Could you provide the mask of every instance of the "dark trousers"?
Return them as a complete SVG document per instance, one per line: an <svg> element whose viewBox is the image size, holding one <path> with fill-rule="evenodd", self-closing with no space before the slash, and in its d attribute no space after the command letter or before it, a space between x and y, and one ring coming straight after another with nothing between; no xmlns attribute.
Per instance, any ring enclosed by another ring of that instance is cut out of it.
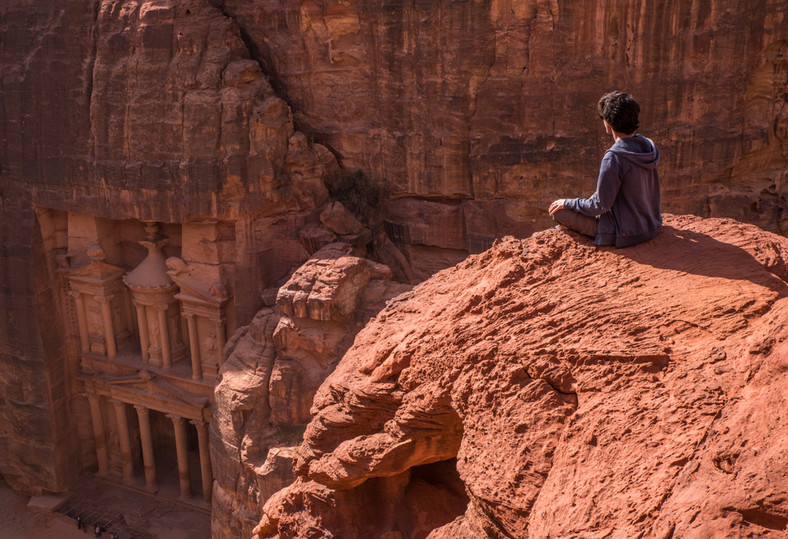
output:
<svg viewBox="0 0 788 539"><path fill-rule="evenodd" d="M594 238L596 237L598 228L598 222L597 218L587 216L569 209L561 209L552 214L553 219L559 224L584 235Z"/></svg>

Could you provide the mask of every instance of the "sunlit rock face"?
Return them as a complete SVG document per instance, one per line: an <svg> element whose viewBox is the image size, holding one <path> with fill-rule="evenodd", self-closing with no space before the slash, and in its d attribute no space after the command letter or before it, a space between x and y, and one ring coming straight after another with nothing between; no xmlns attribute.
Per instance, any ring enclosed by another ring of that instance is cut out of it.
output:
<svg viewBox="0 0 788 539"><path fill-rule="evenodd" d="M598 248L575 233L549 229L526 240L505 238L488 251L441 272L391 303L358 334L353 346L317 392L311 420L295 460L296 481L267 500L257 538L358 537L437 538L654 537L781 537L788 524L788 470L786 460L786 328L783 322L788 310L788 240L730 220L667 216L665 225L654 240L628 249Z"/></svg>
<svg viewBox="0 0 788 539"><path fill-rule="evenodd" d="M601 94L612 89L630 90L642 106L641 132L655 141L662 152L663 192L667 211L739 218L778 232L786 229L780 209L785 206L786 72L788 65L788 6L776 0L741 2L736 0L647 2L636 6L587 0L561 1L554 0L454 2L433 0L412 2L351 0L343 3L223 0L223 10L236 19L257 50L274 85L293 107L295 121L335 150L346 166L362 168L375 178L388 183L399 197L435 198L457 213L456 220L433 227L447 232L430 237L411 230L411 243L452 249L456 230L464 247L501 234L533 232L545 224L545 207L559 195L579 196L593 192L599 159L610 144L594 108ZM413 223L398 216L392 221L408 228Z"/></svg>
<svg viewBox="0 0 788 539"><path fill-rule="evenodd" d="M66 273L80 268L97 246L120 276L142 263L143 228L156 224L169 239L165 255L179 260L173 275L219 305L228 342L244 326L268 351L286 349L305 362L317 353L319 368L301 370L290 355L258 372L271 418L294 429L263 443L253 432L249 456L234 455L235 461L216 459L215 525L218 533L250 531L266 498L291 480L290 462L296 457L302 478L311 460L296 451L314 393L360 328L397 289L379 263L384 263L398 282L416 283L491 247L496 236L525 237L549 224L544 208L556 197L591 194L599 160L611 142L601 131L594 107L600 94L615 87L631 91L643 106L642 131L661 148L664 209L750 221L772 231L784 232L788 26L784 1L649 2L636 8L592 2L318 1L187 0L7 0L0 5L0 284L0 302L5 312L0 331L0 476L15 488L31 493L62 492L99 466L89 407L80 378L80 334ZM457 418L449 412L441 421L454 435L436 446L425 442L411 460L410 478L368 479L345 493L389 493L378 516L410 513L416 520L401 525L417 534L464 513L468 498L451 456L458 439ZM342 166L387 187L391 197L371 223L359 221L331 199L330 189ZM311 256L339 240L354 246L316 288L297 280L321 267ZM217 334L190 347L203 349L204 375L217 376L223 351ZM441 509L423 516L419 500L432 499L442 480L450 484ZM313 473L328 482L342 480L329 465ZM753 522L775 522L746 506L741 514ZM418 464L431 454L446 460ZM230 478L247 478L232 490ZM321 331L333 344L319 344Z"/></svg>

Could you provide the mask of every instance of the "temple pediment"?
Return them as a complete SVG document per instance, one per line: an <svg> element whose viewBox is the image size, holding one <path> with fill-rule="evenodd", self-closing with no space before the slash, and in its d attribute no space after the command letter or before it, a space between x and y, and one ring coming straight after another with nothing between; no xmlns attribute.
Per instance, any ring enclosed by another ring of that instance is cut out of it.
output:
<svg viewBox="0 0 788 539"><path fill-rule="evenodd" d="M135 405L141 405L151 409L167 413L174 412L189 419L208 420L205 416L208 411L209 399L205 396L193 394L179 387L162 377L157 376L149 371L141 370L136 375L120 377L103 374L85 376L85 385L97 393L124 402Z"/></svg>
<svg viewBox="0 0 788 539"><path fill-rule="evenodd" d="M122 276L125 270L119 267L107 263L100 260L92 260L89 264L70 270L68 276L73 281L80 281L94 284L103 283Z"/></svg>
<svg viewBox="0 0 788 539"><path fill-rule="evenodd" d="M201 303L211 305L218 307L222 304L227 301L226 292L225 297L221 297L220 292L218 294L215 286L210 288L196 281L187 280L174 275L170 271L170 276L180 289L180 293L175 296L182 301L189 301L195 303Z"/></svg>

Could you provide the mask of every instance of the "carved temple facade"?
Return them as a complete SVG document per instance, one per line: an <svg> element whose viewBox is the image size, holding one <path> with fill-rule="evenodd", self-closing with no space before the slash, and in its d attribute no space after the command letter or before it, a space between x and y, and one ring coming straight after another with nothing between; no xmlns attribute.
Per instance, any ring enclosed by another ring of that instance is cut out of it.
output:
<svg viewBox="0 0 788 539"><path fill-rule="evenodd" d="M210 407L227 337L235 329L231 309L233 299L226 283L233 266L222 259L217 239L222 224L210 222L161 226L157 223L113 222L80 214L68 215L68 251L59 257L57 270L71 323L66 325L75 336L75 385L88 402L89 424L98 475L157 493L163 482L177 483L180 498L211 503L213 479L209 446Z"/></svg>

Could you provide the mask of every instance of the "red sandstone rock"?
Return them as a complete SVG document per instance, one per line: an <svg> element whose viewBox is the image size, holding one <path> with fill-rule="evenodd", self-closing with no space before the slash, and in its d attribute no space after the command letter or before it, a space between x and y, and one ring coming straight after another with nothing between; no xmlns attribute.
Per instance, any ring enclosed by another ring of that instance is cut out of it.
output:
<svg viewBox="0 0 788 539"><path fill-rule="evenodd" d="M788 133L785 79L788 5L778 0L755 0L745 5L733 0L643 5L640 9L588 0L565 3L551 0L484 2L419 1L415 2L349 0L340 4L315 1L223 0L224 10L238 21L249 40L257 46L269 77L287 94L296 120L337 151L345 164L389 185L397 198L412 197L430 214L434 198L459 211L463 227L445 225L447 242L471 243L476 235L490 240L505 234L526 235L547 225L545 208L557 197L591 195L599 161L611 140L603 134L594 106L601 94L617 86L632 91L643 107L642 129L661 149L666 211L733 217L785 232L785 155L782 150ZM426 221L397 220L397 225L419 229ZM427 245L444 246L438 234Z"/></svg>
<svg viewBox="0 0 788 539"><path fill-rule="evenodd" d="M555 2L343 2L141 0L6 0L0 6L0 72L3 134L0 150L0 302L6 315L0 330L0 474L16 488L31 492L67 490L81 473L96 471L88 405L74 376L74 336L54 261L65 259L66 222L103 220L108 229L144 219L175 226L193 220L219 221L220 238L191 244L214 252L212 271L226 272L234 307L229 319L247 325L264 301L308 256L335 239L325 229L315 230L327 193L325 184L341 162L391 186L398 199L389 204L386 227L392 239L376 240L376 252L401 281L415 282L490 246L495 235L526 235L547 223L544 207L558 195L591 193L598 160L609 141L599 133L592 102L615 81L632 90L644 106L644 130L662 149L666 207L755 221L767 228L785 231L786 5L772 0L652 4L636 10L587 1L559 4ZM257 518L257 503L243 504L288 479L280 460L257 455L248 483L243 475L234 485L239 497L217 488L216 525ZM252 370L276 381L270 402L282 422L304 417L311 397L292 393L305 382L289 362ZM304 320L300 335L284 325L281 334L299 355L318 350L321 322ZM366 320L388 292L380 280L372 279L360 294L357 315ZM426 470L419 471L398 507L434 487ZM769 524L756 504L742 511L743 518ZM422 529L435 521L413 517L423 524L403 523L405 529ZM387 492L401 494L401 476ZM216 461L217 471L235 465L230 461ZM266 435L253 434L250 448ZM456 521L457 530L472 520Z"/></svg>
<svg viewBox="0 0 788 539"><path fill-rule="evenodd" d="M97 455L83 383L76 377L80 362L75 310L62 275L70 256L79 257L92 243L100 244L114 264L128 271L141 261L134 249L139 238L127 232L142 226L140 221L156 221L175 235L166 255L182 257L193 272L227 284L227 332L248 323L263 305L262 292L283 283L325 237L303 241L298 231L319 224L319 210L329 201L325 180L339 168L333 153L295 130L290 107L273 89L237 25L212 2L185 0L118 0L45 2L8 0L0 5L0 70L3 136L0 179L0 279L4 284L0 299L6 317L0 326L0 420L7 428L0 431L0 474L12 487L29 493L66 492L82 474L96 471ZM284 368L277 372L285 386L288 374Z"/></svg>
<svg viewBox="0 0 788 539"><path fill-rule="evenodd" d="M273 494L293 481L292 461L304 427L310 417L310 408L317 388L334 368L365 321L382 309L386 301L411 287L390 281L391 273L386 266L351 255L352 247L346 244L334 243L323 248L294 273L288 282L280 288L277 298L278 309L268 308L259 311L250 325L238 331L226 347L227 357L221 369L221 380L215 391L216 402L211 423L212 460L217 484L215 489L212 534L215 539L249 536L264 502Z"/></svg>
<svg viewBox="0 0 788 539"><path fill-rule="evenodd" d="M298 453L295 483L269 499L256 535L261 538L326 537L635 537L784 537L788 523L788 381L785 377L788 335L788 240L732 221L666 216L665 225L655 240L629 249L596 248L586 238L552 229L522 241L507 237L488 251L440 273L392 303L367 326L314 398L314 415ZM426 483L437 489L416 527L405 495L430 465L441 470ZM440 505L439 498L459 500L467 494L468 503Z"/></svg>
<svg viewBox="0 0 788 539"><path fill-rule="evenodd" d="M341 202L336 201L329 204L325 210L320 215L321 222L329 229L333 232L339 235L357 235L364 232L364 227L344 206Z"/></svg>
<svg viewBox="0 0 788 539"><path fill-rule="evenodd" d="M348 255L352 251L348 244L336 243L325 247L313 255L313 257L294 273L290 280L281 288L277 297L277 304L284 314L297 318L307 318L326 321L346 319L356 311L361 292L370 278L392 278L391 270L386 266Z"/></svg>

